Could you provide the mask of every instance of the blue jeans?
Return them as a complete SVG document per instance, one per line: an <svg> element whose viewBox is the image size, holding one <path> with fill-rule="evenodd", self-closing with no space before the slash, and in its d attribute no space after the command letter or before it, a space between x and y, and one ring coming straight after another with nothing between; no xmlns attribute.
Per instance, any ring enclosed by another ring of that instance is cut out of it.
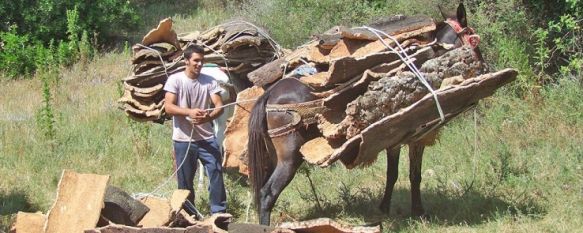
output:
<svg viewBox="0 0 583 233"><path fill-rule="evenodd" d="M177 172L178 188L190 190L189 200L194 204L194 179L197 168L197 160L200 160L204 167L209 178L209 186L208 188L211 214L223 212L226 212L226 193L224 185L222 167L222 160L219 148L215 138L197 141L191 143L186 160ZM174 141L174 154L176 167L178 167L183 160L187 151L189 143Z"/></svg>

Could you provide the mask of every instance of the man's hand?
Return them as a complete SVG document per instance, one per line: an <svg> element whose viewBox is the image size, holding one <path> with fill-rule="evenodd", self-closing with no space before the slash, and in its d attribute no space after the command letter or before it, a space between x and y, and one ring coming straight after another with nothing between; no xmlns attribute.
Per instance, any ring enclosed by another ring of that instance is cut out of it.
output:
<svg viewBox="0 0 583 233"><path fill-rule="evenodd" d="M209 112L201 109L196 108L190 110L189 113L188 117L189 117L192 124L196 125L200 124L205 123L211 120L210 115L209 117Z"/></svg>

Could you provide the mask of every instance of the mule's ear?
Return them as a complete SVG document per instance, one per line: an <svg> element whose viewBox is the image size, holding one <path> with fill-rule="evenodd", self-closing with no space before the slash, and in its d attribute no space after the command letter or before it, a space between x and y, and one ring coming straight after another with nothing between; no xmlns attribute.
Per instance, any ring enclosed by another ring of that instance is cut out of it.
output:
<svg viewBox="0 0 583 233"><path fill-rule="evenodd" d="M442 15L442 16L445 21L448 17L447 15L443 10L441 6L441 5L438 4L437 6L441 15Z"/></svg>
<svg viewBox="0 0 583 233"><path fill-rule="evenodd" d="M458 21L462 27L462 28L466 28L467 26L467 17L465 7L462 2L458 5L457 12L457 17Z"/></svg>

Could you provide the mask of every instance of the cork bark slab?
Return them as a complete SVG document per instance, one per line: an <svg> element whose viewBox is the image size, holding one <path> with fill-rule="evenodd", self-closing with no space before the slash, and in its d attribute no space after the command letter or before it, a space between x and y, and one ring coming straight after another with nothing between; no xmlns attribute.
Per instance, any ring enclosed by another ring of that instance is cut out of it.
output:
<svg viewBox="0 0 583 233"><path fill-rule="evenodd" d="M147 206L151 210L139 221L138 225L145 228L150 227L160 227L165 225L170 222L171 214L172 209L168 200L154 197L147 197L139 201Z"/></svg>
<svg viewBox="0 0 583 233"><path fill-rule="evenodd" d="M263 94L264 90L259 87L252 87L240 92L237 96L237 102L242 102L235 107L233 116L225 131L225 138L223 145L225 156L223 164L223 167L228 168L238 168L241 173L247 174L247 169L241 158L246 156L248 136L248 124L250 113L256 101L247 101L259 98Z"/></svg>
<svg viewBox="0 0 583 233"><path fill-rule="evenodd" d="M343 144L340 148L336 149L328 161L321 164L321 166L327 166L339 159L350 169L360 165L367 164L375 160L379 151L402 144L422 136L439 123L439 115L432 95L428 94L414 104L396 113L386 117L375 123L369 126L359 135L352 138ZM481 99L492 95L496 89L516 79L517 71L512 69L506 69L498 72L482 75L478 77L466 80L462 84L453 86L437 91L438 98L447 120L451 119L475 104Z"/></svg>
<svg viewBox="0 0 583 233"><path fill-rule="evenodd" d="M420 35L435 30L435 25L432 26L419 28L412 31L404 32L394 36L392 39L386 38L372 42L355 51L352 56L356 57L360 57L388 50L386 46L394 47L396 43L395 43L394 39L402 43L405 39Z"/></svg>
<svg viewBox="0 0 583 233"><path fill-rule="evenodd" d="M381 231L379 226L370 227L358 226L349 226L338 223L328 218L320 218L317 219L299 222L288 222L280 224L279 228L289 229L297 232L308 233L346 233L350 232L369 233L380 233Z"/></svg>
<svg viewBox="0 0 583 233"><path fill-rule="evenodd" d="M330 145L329 145L327 140L323 137L318 137L307 142L302 145L300 149L300 153L302 154L304 159L309 163L314 164L320 164L326 160L334 152L334 148Z"/></svg>
<svg viewBox="0 0 583 233"><path fill-rule="evenodd" d="M101 210L104 205L104 197L107 187L109 176L92 174L81 174L68 170L64 170L60 179L57 192L57 198L53 206L49 211L47 225L45 229L47 233L78 232L82 232L83 230L95 228L100 216Z"/></svg>
<svg viewBox="0 0 583 233"><path fill-rule="evenodd" d="M386 17L370 24L369 27L379 30L389 35L393 36L403 34L408 34L408 37L413 37L419 35L418 33L435 30L436 25L432 18L425 16L411 16L397 15L399 16ZM348 38L357 38L371 40L377 40L378 36L374 33L368 30L360 28L357 28L342 32L343 37Z"/></svg>
<svg viewBox="0 0 583 233"><path fill-rule="evenodd" d="M87 230L86 229L85 233L214 233L211 226L203 225L195 225L184 228L157 227L147 228L143 228L133 227L121 225L109 225L107 226L95 229Z"/></svg>
<svg viewBox="0 0 583 233"><path fill-rule="evenodd" d="M166 60L172 60L177 53L179 49L168 43L156 43L149 46L142 46L136 45L132 47L134 52L131 60L132 64L138 64L147 61L160 61L161 59Z"/></svg>
<svg viewBox="0 0 583 233"><path fill-rule="evenodd" d="M170 203L172 211L176 211L176 212L180 210L185 202L186 202L187 198L191 191L182 189L178 189L173 192Z"/></svg>
<svg viewBox="0 0 583 233"><path fill-rule="evenodd" d="M12 225L10 232L13 233L44 233L44 227L46 220L46 216L40 212L36 213L28 213L19 211L16 216L14 223Z"/></svg>
<svg viewBox="0 0 583 233"><path fill-rule="evenodd" d="M178 37L172 27L172 20L168 18L161 21L156 28L152 30L144 37L142 42L133 46L132 67L132 73L123 79L125 91L129 91L131 95L125 95L118 100L121 109L131 118L138 121L151 121L162 123L170 118L163 110L162 102L164 95L162 88L169 75L183 71L185 66L182 57L183 53L182 49L191 44L204 45L205 63L212 63L216 64L228 72L234 85L240 90L247 88L249 84L247 77L249 73L278 58L284 56L286 50L273 43L267 35L259 28L249 23L242 21L234 21L215 26L203 32L196 31L191 33L183 33ZM263 73L259 72L257 77L263 85L279 79L283 74L282 67L276 64L272 69ZM274 78L270 82L269 78Z"/></svg>
<svg viewBox="0 0 583 233"><path fill-rule="evenodd" d="M144 36L142 40L142 45L148 46L155 43L164 42L174 45L176 48L180 48L176 32L172 28L172 20L169 18L160 21L156 29L153 29Z"/></svg>
<svg viewBox="0 0 583 233"><path fill-rule="evenodd" d="M273 82L282 77L284 72L282 67L286 62L284 58L280 58L265 65L258 69L254 71L249 73L248 76L249 80L254 83L254 85L260 87Z"/></svg>
<svg viewBox="0 0 583 233"><path fill-rule="evenodd" d="M344 111L347 104L358 96L363 94L366 90L370 82L374 80L378 80L381 76L379 73L387 73L383 76L391 76L396 74L397 72L405 70L406 66L401 60L394 60L390 62L383 62L383 63L370 68L370 71L363 71L362 78L358 81L349 85L326 98L324 104L326 107L340 111ZM427 47L420 49L411 55L411 58L415 59L421 62L425 62L433 55L433 51L431 47ZM393 53L388 53L394 56L397 56ZM379 63L370 63L374 65Z"/></svg>

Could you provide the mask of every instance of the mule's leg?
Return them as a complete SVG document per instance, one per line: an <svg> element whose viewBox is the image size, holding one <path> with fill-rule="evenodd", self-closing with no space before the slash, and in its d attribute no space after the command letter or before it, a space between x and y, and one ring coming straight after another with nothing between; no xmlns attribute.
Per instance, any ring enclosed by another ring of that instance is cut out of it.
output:
<svg viewBox="0 0 583 233"><path fill-rule="evenodd" d="M291 181L294 177L297 170L303 161L303 160L299 155L299 147L301 144L296 142L295 140L294 133L284 137L274 138L272 139L278 156L278 161L273 173L261 190L260 222L263 225L270 225L270 217L271 211L274 206L277 199L283 190Z"/></svg>
<svg viewBox="0 0 583 233"><path fill-rule="evenodd" d="M387 149L387 162L386 181L386 185L384 195L380 205L380 210L387 214L388 214L390 210L391 199L394 186L397 180L398 176L398 166L400 151L400 147L396 147L391 149Z"/></svg>
<svg viewBox="0 0 583 233"><path fill-rule="evenodd" d="M420 188L420 184L422 179L421 175L422 161L423 154L425 146L424 144L419 142L409 143L409 152L410 168L409 175L411 186L411 211L413 216L423 216L425 212L424 211L421 199Z"/></svg>

